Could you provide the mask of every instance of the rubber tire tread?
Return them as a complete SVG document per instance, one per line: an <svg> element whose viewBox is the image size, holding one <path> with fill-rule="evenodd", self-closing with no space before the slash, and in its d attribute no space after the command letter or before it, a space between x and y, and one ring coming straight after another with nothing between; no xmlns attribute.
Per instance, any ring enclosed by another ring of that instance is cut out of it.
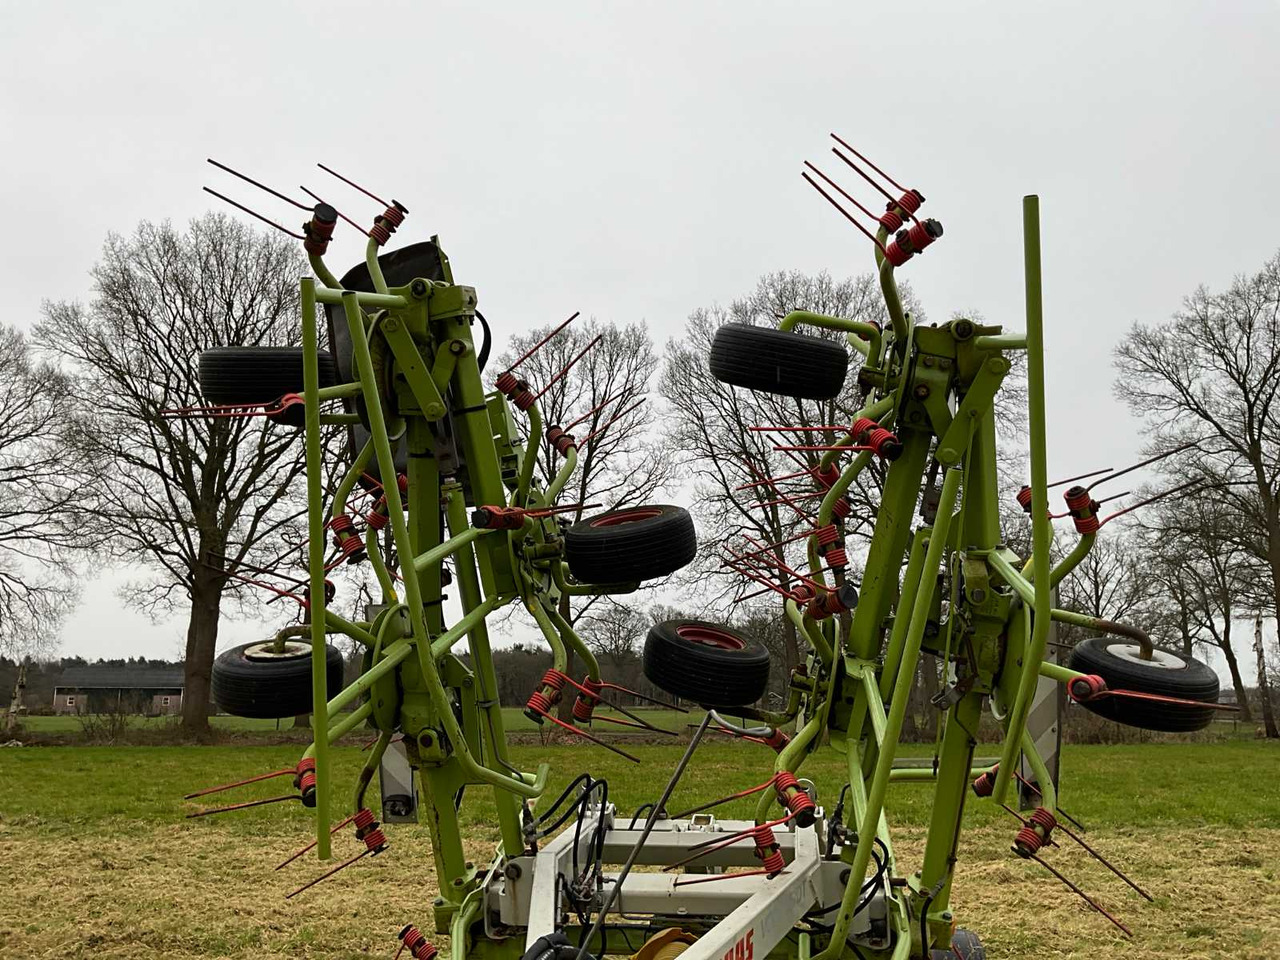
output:
<svg viewBox="0 0 1280 960"><path fill-rule="evenodd" d="M1102 677L1110 689L1129 690L1216 704L1219 695L1220 681L1215 671L1201 661L1174 654L1189 664L1185 670L1168 670L1132 662L1107 653L1106 646L1126 641L1113 637L1093 637L1080 642L1073 648L1069 663L1070 669ZM1198 709L1167 704L1114 697L1105 697L1079 704L1099 716L1130 726L1161 732L1189 732L1203 729L1210 725L1217 712L1210 708Z"/></svg>
<svg viewBox="0 0 1280 960"><path fill-rule="evenodd" d="M304 389L302 347L231 346L210 348L201 352L198 365L201 393L209 404L259 404L271 402L289 393L301 394ZM317 351L320 387L333 386L337 381L336 365L333 356L325 351Z"/></svg>
<svg viewBox="0 0 1280 960"><path fill-rule="evenodd" d="M976 934L968 930L958 929L952 934L951 947L947 949L940 949L936 948L931 950L931 960L987 960L985 948Z"/></svg>
<svg viewBox="0 0 1280 960"><path fill-rule="evenodd" d="M566 561L574 578L581 583L606 584L639 582L667 576L692 562L697 552L697 537L692 518L686 509L672 505L644 505L611 511L588 518L567 528L564 535ZM654 517L611 526L592 526L595 522L616 514L655 508L661 512Z"/></svg>
<svg viewBox="0 0 1280 960"><path fill-rule="evenodd" d="M813 336L774 328L728 322L718 328L712 341L709 357L710 372L719 381L748 389L812 400L831 400L843 391L849 365L849 354L839 343Z"/></svg>
<svg viewBox="0 0 1280 960"><path fill-rule="evenodd" d="M708 707L744 707L758 702L766 692L770 676L770 654L763 644L748 639L722 625L703 621L681 619L662 622L653 626L648 633L643 653L643 668L646 678L670 695ZM733 635L744 642L744 649L731 650L698 643L681 637L677 631L683 625L710 627Z"/></svg>
<svg viewBox="0 0 1280 960"><path fill-rule="evenodd" d="M261 645L262 641L254 641L231 649L218 656L212 667L211 690L214 702L224 711L234 716L261 719L278 719L310 714L313 708L310 652L296 658L277 660L250 660L243 655L249 647ZM344 662L341 652L333 645L326 645L326 686L330 700L343 689Z"/></svg>

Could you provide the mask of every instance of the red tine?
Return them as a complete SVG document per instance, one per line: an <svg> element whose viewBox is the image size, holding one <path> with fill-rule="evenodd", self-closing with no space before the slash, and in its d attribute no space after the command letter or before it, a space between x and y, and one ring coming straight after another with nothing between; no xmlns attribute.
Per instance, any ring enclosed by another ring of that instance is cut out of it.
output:
<svg viewBox="0 0 1280 960"><path fill-rule="evenodd" d="M1132 931L1103 908L1095 901L1086 894L1076 885L1043 859L1033 853L1029 857L1043 866L1070 889L1083 899L1088 905L1105 917L1128 936L1132 938Z"/></svg>
<svg viewBox="0 0 1280 960"><path fill-rule="evenodd" d="M343 213L338 208L332 207L338 216L355 229L367 237L369 236L369 232ZM300 185L300 189L309 196L320 203L328 203L319 196L310 190L305 186Z"/></svg>
<svg viewBox="0 0 1280 960"><path fill-rule="evenodd" d="M549 380L542 390L535 394L534 399L539 399L595 346L603 339L603 334L598 334L576 355Z"/></svg>
<svg viewBox="0 0 1280 960"><path fill-rule="evenodd" d="M508 373L515 370L543 346L547 343L579 316L581 312L576 312L566 320L555 328L528 350L509 367L503 372Z"/></svg>
<svg viewBox="0 0 1280 960"><path fill-rule="evenodd" d="M634 404L615 415L602 426L582 440L579 446L584 446L588 443L596 439L601 435L615 422L638 408L645 403L645 398L641 398Z"/></svg>
<svg viewBox="0 0 1280 960"><path fill-rule="evenodd" d="M805 165L862 212L873 220L879 222L879 217L846 192L842 187L825 174L809 161L804 161Z"/></svg>
<svg viewBox="0 0 1280 960"><path fill-rule="evenodd" d="M849 213L820 186L805 173L801 176L851 223L871 240L884 255L888 255L887 251L883 245L877 238Z"/></svg>
<svg viewBox="0 0 1280 960"><path fill-rule="evenodd" d="M610 403L619 398L625 391L625 389L610 396L578 418L560 428L566 432L585 421L600 411Z"/></svg>
<svg viewBox="0 0 1280 960"><path fill-rule="evenodd" d="M385 207L391 206L387 202L360 185L345 177L321 163L317 163L318 167L338 179L359 191Z"/></svg>
<svg viewBox="0 0 1280 960"><path fill-rule="evenodd" d="M208 163L245 181L278 198L299 208L311 212L311 208L272 188L211 158L207 158Z"/></svg>
<svg viewBox="0 0 1280 960"><path fill-rule="evenodd" d="M1138 462L1129 467L1113 472L1089 485L1085 490L1090 491L1095 487L1103 483L1134 471L1199 445L1203 441L1198 439L1179 446L1163 453L1156 455Z"/></svg>
<svg viewBox="0 0 1280 960"><path fill-rule="evenodd" d="M302 240L306 239L305 235L291 231L272 220L206 186L203 190L246 213L269 225L295 239Z"/></svg>
<svg viewBox="0 0 1280 960"><path fill-rule="evenodd" d="M619 755L637 764L641 762L638 758L617 747L610 744L544 711L531 708L547 719L564 729L569 731Z"/></svg>
<svg viewBox="0 0 1280 960"><path fill-rule="evenodd" d="M908 189L904 187L873 163L861 153L854 148L842 138L834 133L829 134L833 139L859 159L901 192L908 192Z"/></svg>

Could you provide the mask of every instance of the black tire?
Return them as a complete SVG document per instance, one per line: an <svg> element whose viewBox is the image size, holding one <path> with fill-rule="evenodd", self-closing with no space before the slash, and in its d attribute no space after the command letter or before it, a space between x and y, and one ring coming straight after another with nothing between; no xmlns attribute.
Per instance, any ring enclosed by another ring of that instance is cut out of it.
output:
<svg viewBox="0 0 1280 960"><path fill-rule="evenodd" d="M976 934L970 931L962 929L956 929L952 935L950 949L931 949L931 960L986 960L985 948Z"/></svg>
<svg viewBox="0 0 1280 960"><path fill-rule="evenodd" d="M289 639L282 654L273 654L274 641L259 641L238 646L221 654L214 662L211 677L211 690L214 700L221 709L234 716L263 719L287 718L312 712L311 643ZM326 682L330 699L343 689L343 658L337 647L326 645Z"/></svg>
<svg viewBox="0 0 1280 960"><path fill-rule="evenodd" d="M694 560L697 547L696 531L688 511L681 507L669 505L645 505L619 509L592 517L571 526L565 532L565 558L575 579L582 583L633 583L667 576Z"/></svg>
<svg viewBox="0 0 1280 960"><path fill-rule="evenodd" d="M212 348L201 352L199 359L199 376L202 395L209 404L257 404L268 403L290 393L301 394L304 388L302 347L254 347L234 346ZM318 351L320 386L333 386L337 381L334 359L328 352Z"/></svg>
<svg viewBox="0 0 1280 960"><path fill-rule="evenodd" d="M1119 637L1093 637L1080 642L1073 648L1070 659L1070 669L1102 677L1109 689L1132 691L1216 704L1219 694L1219 678L1212 669L1200 661L1163 650L1156 650L1154 659L1149 662L1138 659L1138 645ZM1199 708L1145 700L1105 696L1099 699L1082 701L1081 705L1099 716L1134 727L1163 732L1188 732L1203 729L1211 723L1217 711L1211 708Z"/></svg>
<svg viewBox="0 0 1280 960"><path fill-rule="evenodd" d="M770 655L762 643L748 640L720 625L696 620L674 620L655 624L648 633L643 656L643 667L646 678L670 695L709 707L744 707L756 703L766 692L770 675Z"/></svg>
<svg viewBox="0 0 1280 960"><path fill-rule="evenodd" d="M712 342L709 359L710 371L717 380L748 389L814 400L829 400L839 395L844 385L850 357L841 344L812 336L773 328L731 323L719 327Z"/></svg>

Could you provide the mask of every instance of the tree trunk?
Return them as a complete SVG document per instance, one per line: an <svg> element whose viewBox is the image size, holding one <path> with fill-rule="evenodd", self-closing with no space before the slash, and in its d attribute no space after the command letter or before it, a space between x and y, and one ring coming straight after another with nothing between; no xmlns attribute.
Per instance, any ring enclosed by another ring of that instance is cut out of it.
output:
<svg viewBox="0 0 1280 960"><path fill-rule="evenodd" d="M1262 627L1263 620L1260 615L1255 618L1255 651L1257 659L1258 687L1261 701L1265 732L1266 737L1270 739L1280 739L1280 730L1277 726L1266 669Z"/></svg>
<svg viewBox="0 0 1280 960"><path fill-rule="evenodd" d="M222 578L218 572L201 565L194 570L191 592L191 604L185 654L184 687L182 702L182 726L187 733L198 734L208 732L209 726L211 669L216 650L219 625ZM202 558L208 557L210 551L202 547L200 554Z"/></svg>
<svg viewBox="0 0 1280 960"><path fill-rule="evenodd" d="M16 730L18 717L21 707L23 694L26 683L26 675L28 659L24 658L19 665L14 689L6 720L5 728L7 734L11 734Z"/></svg>
<svg viewBox="0 0 1280 960"><path fill-rule="evenodd" d="M1229 670L1239 709L1238 720L1245 722L1252 722L1253 718L1247 695L1247 691L1241 676L1237 659L1228 641L1220 647Z"/></svg>

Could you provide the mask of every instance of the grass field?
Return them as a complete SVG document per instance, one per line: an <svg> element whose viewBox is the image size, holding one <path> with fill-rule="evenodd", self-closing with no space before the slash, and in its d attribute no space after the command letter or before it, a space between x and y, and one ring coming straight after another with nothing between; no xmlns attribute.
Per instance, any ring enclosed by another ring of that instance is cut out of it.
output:
<svg viewBox="0 0 1280 960"><path fill-rule="evenodd" d="M79 734L83 729L85 718L72 715L51 715L47 716L24 716L21 721L24 730L39 736ZM252 719L222 715L210 717L210 723L215 731L257 733L263 734L290 730L293 719L275 720ZM648 722L669 729L677 729L689 723L689 715L675 710L645 708L636 712L642 714ZM504 707L503 713L505 729L516 734L534 732L541 729L517 707ZM146 731L173 728L178 717L127 717L130 728ZM606 707L596 710L596 717L626 720L626 717ZM618 732L624 729L617 726Z"/></svg>
<svg viewBox="0 0 1280 960"><path fill-rule="evenodd" d="M419 826L390 827L391 849L291 902L282 894L322 869L314 860L303 860L276 874L271 867L307 839L308 821L299 805L287 803L200 821L183 819L198 804L179 799L191 789L294 764L296 745L205 747L71 747L0 749L0 957L11 960L71 957L266 960L392 956L395 931L409 920L427 926L434 881L426 829ZM1217 960L1276 960L1280 949L1280 749L1264 742L1068 747L1064 757L1064 806L1089 826L1089 837L1157 896L1147 905L1098 865L1067 846L1046 855L1135 929L1134 941L1125 941L1039 868L1007 853L1015 825L1008 815L981 802L968 805L954 906L960 922L982 933L992 960L1211 958ZM681 752L680 746L636 745L640 768L595 748L569 745L515 747L516 761L526 768L549 760L558 786L586 767L610 780L611 797L625 811L653 798ZM702 746L673 803L695 802L762 781L770 770L770 752L750 745L715 742ZM889 801L901 865L910 873L920 855L928 808L923 787L893 786ZM473 788L462 809L466 843L473 860L487 862L497 838L491 793ZM334 751L342 804L362 758L356 746ZM838 757L825 750L812 758L803 771L822 785L840 781ZM269 781L240 791L239 799L273 795ZM355 853L355 841L344 834L336 852ZM747 816L750 800L726 811Z"/></svg>

